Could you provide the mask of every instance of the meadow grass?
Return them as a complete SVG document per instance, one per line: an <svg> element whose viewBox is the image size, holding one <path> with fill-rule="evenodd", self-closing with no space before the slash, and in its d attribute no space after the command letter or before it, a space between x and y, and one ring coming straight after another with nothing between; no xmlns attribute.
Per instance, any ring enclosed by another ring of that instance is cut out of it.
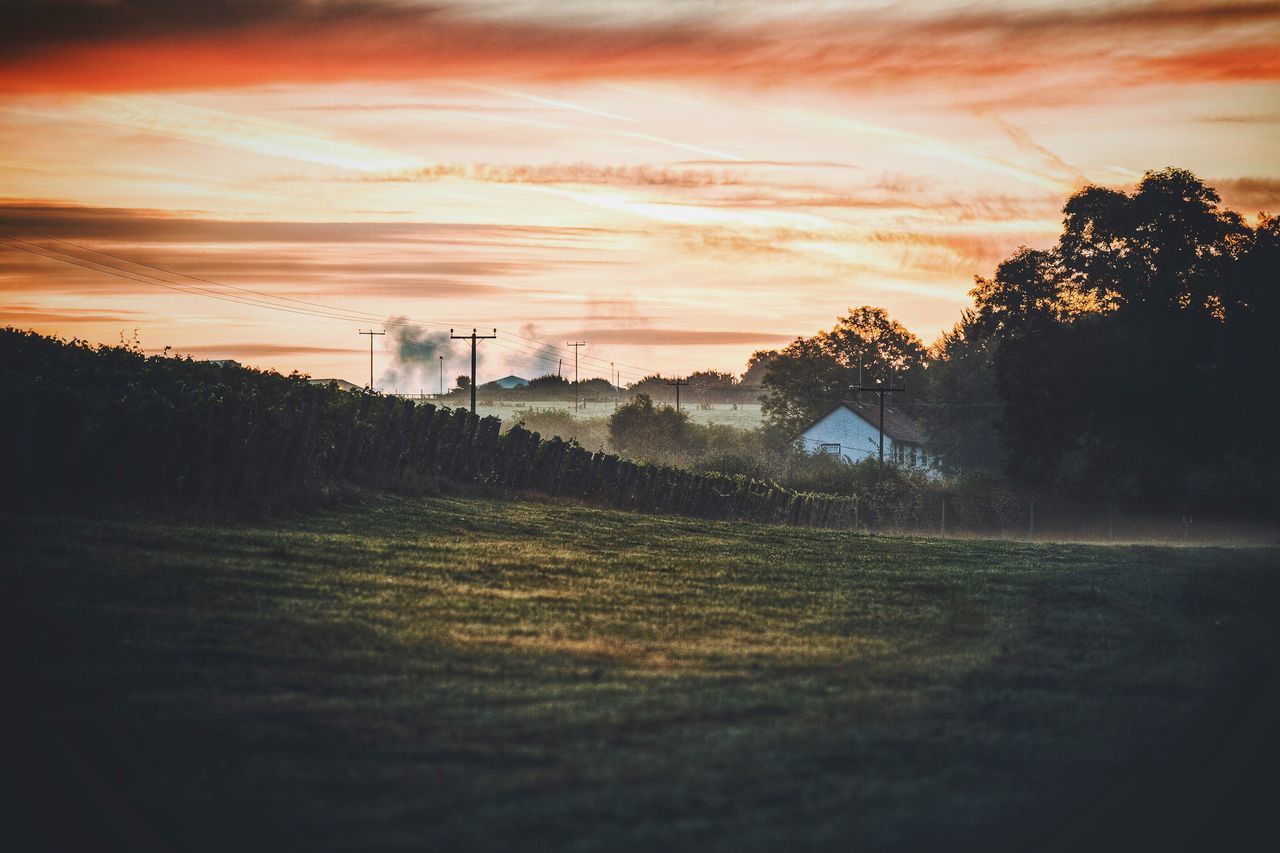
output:
<svg viewBox="0 0 1280 853"><path fill-rule="evenodd" d="M1251 773L1271 767L1280 581L1276 549L1109 547L897 538L631 514L556 504L441 497L421 500L382 497L358 508L239 526L136 519L5 518L0 526L6 652L19 713L7 764L20 819L56 843L95 838L108 847L296 849L1049 849L1191 843L1246 834L1256 813Z"/></svg>

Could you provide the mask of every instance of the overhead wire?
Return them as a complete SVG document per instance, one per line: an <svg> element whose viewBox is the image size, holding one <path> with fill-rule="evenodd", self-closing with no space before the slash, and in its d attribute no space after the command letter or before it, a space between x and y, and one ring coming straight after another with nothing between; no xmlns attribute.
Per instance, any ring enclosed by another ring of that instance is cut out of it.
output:
<svg viewBox="0 0 1280 853"><path fill-rule="evenodd" d="M382 322L379 315L278 295L191 275L107 252L6 222L0 222L0 226L24 232L41 239L59 243L93 254L197 282L230 289L271 300L284 301L327 311L338 311L346 314L359 315L369 322ZM602 368L605 364L614 364L637 371L639 376L651 375L658 372L651 369L588 354L581 354L581 360L597 362ZM570 349L517 333L503 330L501 334L569 354ZM416 318L406 318L409 322L419 325L427 325L443 328L457 328L464 324L424 320Z"/></svg>
<svg viewBox="0 0 1280 853"><path fill-rule="evenodd" d="M385 326L432 326L440 328L458 328L455 324L406 317L402 320L381 318L377 315L269 293L187 274L99 250L1 221L0 226L25 233L37 238L71 247L82 252L185 280L179 281L97 260L47 246L10 234L0 234L0 238L9 241L3 245L52 260L136 282L241 305L322 318L361 322L380 323ZM526 335L503 331L503 336L519 339L494 341L505 349L552 363L569 354L567 349ZM602 357L582 355L581 360L596 362L599 369L611 363L618 374L639 379L659 372L622 362L612 362ZM230 293L214 291L201 284L238 292ZM548 350L556 352L555 358L548 354ZM616 370L618 365L631 370Z"/></svg>

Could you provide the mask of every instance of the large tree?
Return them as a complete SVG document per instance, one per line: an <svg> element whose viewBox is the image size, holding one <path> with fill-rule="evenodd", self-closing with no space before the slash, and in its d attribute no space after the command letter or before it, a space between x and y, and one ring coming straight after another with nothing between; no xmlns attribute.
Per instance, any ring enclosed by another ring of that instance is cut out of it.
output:
<svg viewBox="0 0 1280 853"><path fill-rule="evenodd" d="M1216 192L1184 169L1150 171L1131 193L1088 186L1066 200L1062 238L1050 251L1020 250L998 266L994 278L976 280L974 310L964 331L972 345L948 344L940 354L944 361L976 347L986 351L1001 406L1000 431L1011 474L1028 485L1088 497L1164 507L1256 502L1278 485L1275 444L1257 424L1274 422L1265 412L1274 408L1270 394L1262 393L1276 362L1276 249L1280 228L1267 216L1252 230L1237 213L1222 209Z"/></svg>
<svg viewBox="0 0 1280 853"><path fill-rule="evenodd" d="M937 455L946 472L979 471L997 475L1004 469L1005 457L998 433L1002 409L996 389L996 379L992 364L993 347L990 338L979 333L975 313L966 309L960 322L943 334L930 350L930 366L927 372L925 402L919 406L921 423L931 452Z"/></svg>

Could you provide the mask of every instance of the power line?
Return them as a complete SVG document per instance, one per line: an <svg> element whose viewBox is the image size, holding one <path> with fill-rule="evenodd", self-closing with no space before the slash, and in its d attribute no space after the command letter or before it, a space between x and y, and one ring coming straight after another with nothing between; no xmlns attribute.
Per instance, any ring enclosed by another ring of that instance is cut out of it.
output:
<svg viewBox="0 0 1280 853"><path fill-rule="evenodd" d="M884 422L885 394L905 392L906 388L894 388L883 385L868 387L860 385L850 386L850 390L873 392L877 394L879 399L879 462L883 467L884 459Z"/></svg>
<svg viewBox="0 0 1280 853"><path fill-rule="evenodd" d="M136 282L160 287L189 295L200 295L226 302L254 307L265 307L306 316L321 317L327 319L359 319L348 317L336 317L332 315L324 315L309 311L246 301L242 298L192 290L190 286L171 282L141 273L120 270L91 260L78 258L61 252L34 244L35 249L9 243L3 243L9 248L26 252L37 256L93 271ZM0 235L0 240L11 240L18 239Z"/></svg>
<svg viewBox="0 0 1280 853"><path fill-rule="evenodd" d="M235 304L281 311L298 315L341 320L368 320L369 316L331 313L279 305L216 292L193 285L171 281L148 274L116 267L10 236L0 235L0 240L15 241L26 245L3 244L8 247L66 264L144 284L149 284L189 295L199 295Z"/></svg>
<svg viewBox="0 0 1280 853"><path fill-rule="evenodd" d="M185 282L176 282L143 272L127 269L46 246L12 235L0 235L3 239L15 241L51 254L40 254L49 259L143 283L147 283L243 305L325 318L364 321L379 320L378 315L269 293L187 274L106 252L5 222L0 222L3 227L126 264L151 270L165 275L235 291L249 296L220 293ZM401 321L389 320L383 325L396 326L430 326L448 329L449 323L410 318ZM528 336L505 331L504 335L534 344L541 350L561 350L561 348ZM656 373L648 368L617 362L638 371L640 377ZM528 345L514 341L503 341L498 343L511 352L513 346L528 349ZM583 360L597 362L602 369L609 360L592 356L582 356ZM22 246L3 244L18 249ZM132 276L142 276L145 281Z"/></svg>
<svg viewBox="0 0 1280 853"><path fill-rule="evenodd" d="M666 382L666 385L675 387L676 391L675 390L676 411L680 412L680 388L683 386L688 386L689 383L678 378L674 379L676 380Z"/></svg>
<svg viewBox="0 0 1280 853"><path fill-rule="evenodd" d="M263 298L285 300L312 307L294 307L231 294L219 293L204 287L170 280L148 273L125 269L9 235L0 234L1 245L61 263L134 282L158 287L187 295L201 296L245 307L260 308L316 318L359 322L377 318L373 314L324 307L320 304L262 294ZM535 343L543 352L515 341L495 340L496 345L527 358L534 358L549 364L558 362L557 356L546 355L545 350L557 348L525 336L515 336ZM171 275L255 294L260 292L195 277L126 259L125 263L133 263ZM407 318L403 320L388 319L383 325L395 327L426 325L441 326L446 324ZM637 381L660 373L652 371L645 374L616 370L618 384L624 376ZM88 252L114 258L118 257L86 248ZM75 246L67 241L49 238L53 241Z"/></svg>
<svg viewBox="0 0 1280 853"><path fill-rule="evenodd" d="M70 246L92 254L100 255L129 264L154 270L162 273L258 296L268 299L294 303L329 311L349 311L318 303L268 293L199 277L116 255L63 239L39 233L29 229L7 223L1 223L4 227L21 231L46 240ZM351 312L362 314L371 318L376 316L365 312Z"/></svg>
<svg viewBox="0 0 1280 853"><path fill-rule="evenodd" d="M474 327L472 333L468 336L453 335L453 329L449 329L451 339L469 339L471 346L471 371L470 394L470 410L473 415L476 411L476 393L477 349L478 340L497 339L497 329L495 328L492 335L486 336L477 335L477 331Z"/></svg>
<svg viewBox="0 0 1280 853"><path fill-rule="evenodd" d="M574 403L575 413L580 407L579 403L580 395L579 377L578 366L578 355L580 348L587 345L586 342L576 341L572 342L566 342L566 346L570 346L574 348L574 361L575 375L574 386L575 398Z"/></svg>
<svg viewBox="0 0 1280 853"><path fill-rule="evenodd" d="M381 331L371 331L359 330L358 334L369 336L370 368L369 392L374 392L374 363L373 338L376 336L385 336L385 330Z"/></svg>

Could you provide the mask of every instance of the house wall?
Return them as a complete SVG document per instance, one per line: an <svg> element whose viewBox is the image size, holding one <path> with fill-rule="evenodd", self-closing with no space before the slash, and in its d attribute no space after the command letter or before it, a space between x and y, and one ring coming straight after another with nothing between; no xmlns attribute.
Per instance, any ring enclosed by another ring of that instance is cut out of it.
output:
<svg viewBox="0 0 1280 853"><path fill-rule="evenodd" d="M876 427L868 423L848 409L841 406L820 420L803 433L800 440L808 453L822 452L822 444L840 444L840 454L849 460L857 462L869 457L878 458L879 431ZM889 454L890 439L886 435L885 446L887 458Z"/></svg>
<svg viewBox="0 0 1280 853"><path fill-rule="evenodd" d="M851 461L857 462L867 458L879 458L879 431L874 424L869 423L847 408L841 406L820 420L803 433L798 440L809 454L823 452L823 445L839 444L841 456ZM902 445L901 463L897 451L899 445L886 434L885 439L885 461L911 467L911 452L914 446L916 453L916 467L924 469L931 476L937 476L936 460L925 453L924 448L907 444Z"/></svg>

